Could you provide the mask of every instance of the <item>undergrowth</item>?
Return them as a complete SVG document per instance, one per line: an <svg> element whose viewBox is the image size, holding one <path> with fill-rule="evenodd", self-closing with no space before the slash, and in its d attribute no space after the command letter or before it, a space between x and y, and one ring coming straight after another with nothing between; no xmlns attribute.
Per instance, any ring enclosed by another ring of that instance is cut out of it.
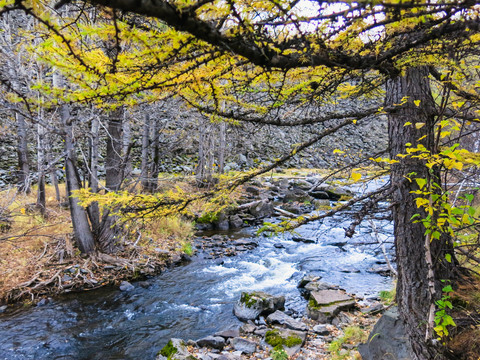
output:
<svg viewBox="0 0 480 360"><path fill-rule="evenodd" d="M328 347L332 360L338 360L351 359L352 357L357 358L358 353L352 354L352 350L344 348L344 344L357 345L366 341L368 337L368 333L363 329L357 326L349 326L344 329L344 335L337 338L330 343Z"/></svg>

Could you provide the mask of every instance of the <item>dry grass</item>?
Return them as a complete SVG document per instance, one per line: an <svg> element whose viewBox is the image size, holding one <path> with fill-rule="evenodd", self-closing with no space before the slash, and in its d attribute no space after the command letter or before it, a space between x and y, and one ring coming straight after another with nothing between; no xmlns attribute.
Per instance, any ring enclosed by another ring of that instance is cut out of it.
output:
<svg viewBox="0 0 480 360"><path fill-rule="evenodd" d="M125 224L125 228L130 236L126 236L120 252L113 257L102 254L97 254L91 257L81 256L79 251L75 247L71 238L72 228L69 211L56 202L54 187L46 186L46 214L44 218L35 207L36 197L36 188L29 194L18 194L15 189L0 192L0 219L3 219L0 236L0 302L14 302L20 300L33 299L66 291L80 290L84 288L94 288L115 282L121 279L129 279L140 275L158 272L174 257L178 257L188 246L188 240L194 231L191 223L174 216L153 220L147 223L140 222ZM65 194L65 189L62 185L60 193ZM83 269L75 272L72 276L72 269Z"/></svg>
<svg viewBox="0 0 480 360"><path fill-rule="evenodd" d="M30 194L17 194L14 188L0 193L0 206L9 216L9 227L8 232L3 232L0 236L0 272L2 276L0 280L0 293L4 293L19 284L27 281L37 272L44 267L49 246L59 241L68 239L71 232L70 216L68 211L60 207L56 201L53 187L47 187L47 218L42 217L35 208L36 196L35 188Z"/></svg>

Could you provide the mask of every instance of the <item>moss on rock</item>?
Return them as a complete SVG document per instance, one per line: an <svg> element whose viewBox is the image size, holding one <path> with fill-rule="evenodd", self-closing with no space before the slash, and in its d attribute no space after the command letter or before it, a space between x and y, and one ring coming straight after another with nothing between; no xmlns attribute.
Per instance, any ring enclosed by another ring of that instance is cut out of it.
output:
<svg viewBox="0 0 480 360"><path fill-rule="evenodd" d="M178 349L173 345L172 340L168 340L170 341L160 350L159 354L163 356L167 357L168 360L173 360L173 355L175 355L178 351Z"/></svg>
<svg viewBox="0 0 480 360"><path fill-rule="evenodd" d="M290 335L286 337L286 338L282 336L278 330L274 329L275 330L270 330L266 332L265 337L265 342L270 345L274 347L281 346L291 347L302 344L303 340L299 337Z"/></svg>

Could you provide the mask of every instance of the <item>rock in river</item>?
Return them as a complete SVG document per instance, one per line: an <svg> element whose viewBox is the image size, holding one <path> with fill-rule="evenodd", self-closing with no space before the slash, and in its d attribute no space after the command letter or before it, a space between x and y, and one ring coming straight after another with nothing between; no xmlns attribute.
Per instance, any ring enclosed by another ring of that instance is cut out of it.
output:
<svg viewBox="0 0 480 360"><path fill-rule="evenodd" d="M135 287L130 283L127 281L122 281L119 288L122 291L130 291L134 290Z"/></svg>
<svg viewBox="0 0 480 360"><path fill-rule="evenodd" d="M276 311L284 309L285 300L285 296L275 296L262 292L258 291L253 293L243 292L239 301L235 304L233 309L234 315L238 317L241 321L253 320L257 318L261 315L267 315Z"/></svg>

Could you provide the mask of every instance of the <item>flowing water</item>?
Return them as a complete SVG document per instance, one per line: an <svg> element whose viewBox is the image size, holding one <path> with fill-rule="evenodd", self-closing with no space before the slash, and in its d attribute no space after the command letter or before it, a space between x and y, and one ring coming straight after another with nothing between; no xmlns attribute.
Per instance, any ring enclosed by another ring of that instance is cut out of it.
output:
<svg viewBox="0 0 480 360"><path fill-rule="evenodd" d="M322 275L322 281L337 285L358 296L373 296L392 286L391 279L368 271L373 266L383 262L383 254L368 222L357 228L357 234L345 244L344 230L351 222L351 213L338 216L304 226L297 231L301 237L318 240L313 244L292 242L290 235L258 238L259 246L255 249L237 256L219 260L194 257L190 263L171 269L148 281L150 286L145 288L136 283L134 290L127 292L110 289L105 289L67 296L44 305L0 316L0 359L154 359L156 354L170 338L197 339L241 324L232 314L233 303L239 298L241 291L259 290L286 296L286 308L293 312L304 313L306 303L295 286L304 274ZM392 234L392 225L385 221L376 219L375 224L383 239ZM252 229L248 229L245 236L251 236Z"/></svg>

